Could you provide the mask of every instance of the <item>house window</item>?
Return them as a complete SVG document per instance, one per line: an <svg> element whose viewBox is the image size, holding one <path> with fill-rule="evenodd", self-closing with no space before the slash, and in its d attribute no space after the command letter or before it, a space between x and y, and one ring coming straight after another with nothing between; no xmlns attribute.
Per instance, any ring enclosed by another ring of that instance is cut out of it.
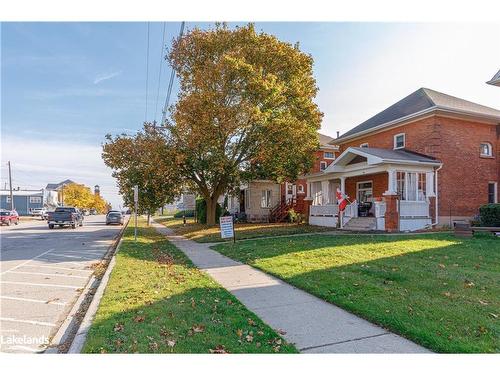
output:
<svg viewBox="0 0 500 375"><path fill-rule="evenodd" d="M37 196L33 197L33 196L29 198L29 202L32 203L41 203L41 197L35 197Z"/></svg>
<svg viewBox="0 0 500 375"><path fill-rule="evenodd" d="M396 180L397 186L397 192L401 200L410 201L426 201L426 173L404 172L397 172Z"/></svg>
<svg viewBox="0 0 500 375"><path fill-rule="evenodd" d="M297 185L298 193L304 193L304 186L302 184L298 184L300 185Z"/></svg>
<svg viewBox="0 0 500 375"><path fill-rule="evenodd" d="M261 201L261 208L270 208L271 206L271 190L262 190Z"/></svg>
<svg viewBox="0 0 500 375"><path fill-rule="evenodd" d="M368 148L369 146L369 144L367 143L364 143L360 144L360 147L363 148Z"/></svg>
<svg viewBox="0 0 500 375"><path fill-rule="evenodd" d="M481 143L480 150L480 155L482 156L491 157L492 155L492 147L490 143L484 142L486 143Z"/></svg>
<svg viewBox="0 0 500 375"><path fill-rule="evenodd" d="M320 164L320 171L324 171L327 167L327 163L325 161L321 161Z"/></svg>
<svg viewBox="0 0 500 375"><path fill-rule="evenodd" d="M497 203L497 183L495 182L490 182L488 185L488 203Z"/></svg>
<svg viewBox="0 0 500 375"><path fill-rule="evenodd" d="M334 152L324 152L324 158L327 159L335 159L335 155Z"/></svg>
<svg viewBox="0 0 500 375"><path fill-rule="evenodd" d="M287 183L287 195L293 195L293 184L289 183Z"/></svg>
<svg viewBox="0 0 500 375"><path fill-rule="evenodd" d="M396 134L394 137L394 149L400 149L405 147L405 133L399 133L401 134Z"/></svg>

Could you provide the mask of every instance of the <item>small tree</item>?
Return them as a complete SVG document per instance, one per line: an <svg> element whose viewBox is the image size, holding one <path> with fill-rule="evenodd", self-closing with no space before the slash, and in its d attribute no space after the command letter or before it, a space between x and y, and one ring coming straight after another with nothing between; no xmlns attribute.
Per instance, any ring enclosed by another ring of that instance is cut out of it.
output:
<svg viewBox="0 0 500 375"><path fill-rule="evenodd" d="M175 159L178 170L187 184L204 198L207 208L207 224L215 225L217 198L226 191L237 189L241 182L257 178L267 178L280 182L286 179L293 180L311 167L313 153L318 147L317 131L320 127L322 114L313 100L318 90L312 72L313 60L311 56L300 51L298 45L293 46L265 33L256 33L252 24L231 30L224 25L218 25L212 30L194 29L175 41L168 58L180 81L180 90L177 103L172 108L172 122L168 123L166 134L170 154Z"/></svg>
<svg viewBox="0 0 500 375"><path fill-rule="evenodd" d="M151 125L146 123L143 130L133 137L125 134L113 137L109 135L106 136L107 141L103 146L102 156L106 165L113 169L112 175L116 178L120 193L123 197L126 205L130 207L134 206L133 191L135 184L139 189L139 214L148 214L148 226L151 214L165 204L173 201L175 196L181 194L181 183L170 155L164 136Z"/></svg>
<svg viewBox="0 0 500 375"><path fill-rule="evenodd" d="M70 206L74 206L83 209L87 209L91 207L94 199L93 195L90 188L82 184L71 183L63 187L64 191L64 204Z"/></svg>

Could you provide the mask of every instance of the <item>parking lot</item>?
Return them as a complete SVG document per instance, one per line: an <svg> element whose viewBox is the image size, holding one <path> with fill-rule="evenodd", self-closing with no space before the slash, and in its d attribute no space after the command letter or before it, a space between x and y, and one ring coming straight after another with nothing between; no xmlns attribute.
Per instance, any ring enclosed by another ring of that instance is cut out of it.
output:
<svg viewBox="0 0 500 375"><path fill-rule="evenodd" d="M48 229L46 222L39 220L24 222L17 226L2 227L0 236L1 244L0 263L1 281L0 300L1 304L0 325L0 352L42 352L67 316L92 274L92 265L102 258L119 233L121 226L106 226L104 215L85 217L84 226L76 229L66 228Z"/></svg>

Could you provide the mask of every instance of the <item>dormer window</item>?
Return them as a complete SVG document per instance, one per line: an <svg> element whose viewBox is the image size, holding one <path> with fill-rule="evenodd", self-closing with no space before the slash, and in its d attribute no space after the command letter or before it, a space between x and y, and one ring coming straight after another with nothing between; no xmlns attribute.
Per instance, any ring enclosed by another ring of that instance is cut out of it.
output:
<svg viewBox="0 0 500 375"><path fill-rule="evenodd" d="M327 159L335 159L335 155L334 152L324 152L324 158Z"/></svg>
<svg viewBox="0 0 500 375"><path fill-rule="evenodd" d="M480 144L480 155L483 156L488 157L492 157L492 147L490 143L485 142Z"/></svg>
<svg viewBox="0 0 500 375"><path fill-rule="evenodd" d="M405 148L405 133L399 133L401 134L396 134L394 137L394 149L400 149Z"/></svg>

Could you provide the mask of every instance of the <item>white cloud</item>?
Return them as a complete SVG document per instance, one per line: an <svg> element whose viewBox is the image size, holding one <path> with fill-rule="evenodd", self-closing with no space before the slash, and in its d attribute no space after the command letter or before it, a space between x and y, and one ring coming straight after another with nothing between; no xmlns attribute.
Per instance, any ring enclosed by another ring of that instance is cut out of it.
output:
<svg viewBox="0 0 500 375"><path fill-rule="evenodd" d="M93 82L95 84L97 84L103 81L111 79L122 74L122 70L110 73L97 76Z"/></svg>
<svg viewBox="0 0 500 375"><path fill-rule="evenodd" d="M114 179L111 175L111 170L104 163L101 158L101 147L62 140L43 140L27 139L16 137L2 137L2 166L1 170L2 178L2 188L6 178L6 162L10 159L12 166L12 177L14 186L24 188L43 188L48 183L53 183L68 179L92 187L96 184L100 186L103 197L115 207L123 204Z"/></svg>

